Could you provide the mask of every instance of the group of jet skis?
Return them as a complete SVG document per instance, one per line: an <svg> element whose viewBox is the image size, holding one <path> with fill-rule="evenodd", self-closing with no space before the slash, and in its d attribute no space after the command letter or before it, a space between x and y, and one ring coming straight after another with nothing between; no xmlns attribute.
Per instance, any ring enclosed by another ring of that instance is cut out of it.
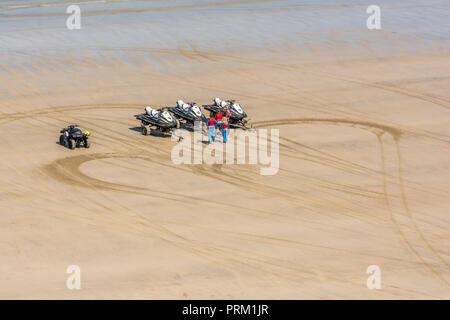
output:
<svg viewBox="0 0 450 320"><path fill-rule="evenodd" d="M181 125L193 128L199 122L202 126L202 130L206 129L208 121L207 117L203 114L200 107L194 102L186 103L179 99L176 106L170 107L166 107L155 109L149 106L145 107L145 112L134 116L141 121L141 131L143 135L149 134L152 129L163 133L171 133L173 129L178 129ZM248 120L247 115L242 109L240 105L233 100L223 101L216 97L213 104L201 106L210 113L210 118L215 118L219 114L227 117L229 128L235 128L248 129L247 124Z"/></svg>
<svg viewBox="0 0 450 320"><path fill-rule="evenodd" d="M150 134L152 130L165 134L172 134L173 129L179 129L182 123L183 127L192 128L200 123L203 133L207 128L211 129L211 125L218 125L216 119L226 118L226 123L219 124L225 143L228 130L224 130L224 124L227 128L240 128L246 130L248 121L247 115L242 109L240 105L233 100L229 100L223 101L216 97L213 104L201 106L210 113L208 118L203 114L200 107L194 102L186 103L181 100L177 100L177 105L172 107L166 107L155 109L149 106L145 107L145 112L134 116L141 121L141 133L144 135ZM72 149L83 146L88 149L90 145L89 139L90 132L81 130L75 125L71 125L60 130L59 144ZM214 133L207 131L211 134L214 141Z"/></svg>

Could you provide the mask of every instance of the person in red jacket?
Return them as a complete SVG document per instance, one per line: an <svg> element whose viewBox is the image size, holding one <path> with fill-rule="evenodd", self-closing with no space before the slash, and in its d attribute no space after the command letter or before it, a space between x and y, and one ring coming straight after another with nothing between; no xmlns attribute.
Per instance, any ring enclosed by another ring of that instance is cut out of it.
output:
<svg viewBox="0 0 450 320"><path fill-rule="evenodd" d="M216 114L216 120L218 124L220 130L222 130L223 122L223 116L221 112L220 112Z"/></svg>
<svg viewBox="0 0 450 320"><path fill-rule="evenodd" d="M215 141L215 130L218 123L214 117L210 117L210 118L208 121L208 142L211 143L211 137L214 143Z"/></svg>
<svg viewBox="0 0 450 320"><path fill-rule="evenodd" d="M230 114L231 114L226 105L224 108L223 116L225 116L229 123Z"/></svg>
<svg viewBox="0 0 450 320"><path fill-rule="evenodd" d="M225 118L223 122L222 134L223 138L223 143L227 143L228 129L228 120Z"/></svg>

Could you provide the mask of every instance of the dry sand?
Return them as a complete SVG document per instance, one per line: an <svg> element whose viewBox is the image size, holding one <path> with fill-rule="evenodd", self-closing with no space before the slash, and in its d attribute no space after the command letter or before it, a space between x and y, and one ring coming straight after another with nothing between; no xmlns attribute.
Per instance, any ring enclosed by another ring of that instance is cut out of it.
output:
<svg viewBox="0 0 450 320"><path fill-rule="evenodd" d="M149 299L338 299L450 299L450 151L449 53L447 39L427 40L401 51L394 46L396 34L381 30L385 44L370 49L362 39L356 48L329 39L346 39L346 34L330 34L328 43L305 47L246 47L224 42L228 50L209 48L206 40L165 46L161 37L155 44L114 48L80 48L75 54L65 42L64 50L52 52L42 26L43 48L38 52L26 47L26 39L36 41L30 30L11 30L1 35L10 45L2 47L0 65L0 298L86 299L126 298ZM174 165L169 154L175 142L156 136L143 136L134 129L138 124L133 115L142 111L145 105L172 105L179 98L208 104L214 96L237 99L249 115L255 128L276 128L280 130L280 171L274 176L260 176L258 165ZM59 129L73 121L92 133L90 149L69 150L58 145ZM82 290L66 289L66 267L79 264L82 274ZM381 290L369 290L366 286L368 265L381 267ZM103 19L120 16L120 12L102 13ZM226 13L236 20L236 9ZM320 18L321 9L310 9ZM273 14L269 9L261 8L263 14ZM193 7L207 17L209 12ZM131 13L136 20L140 13Z"/></svg>

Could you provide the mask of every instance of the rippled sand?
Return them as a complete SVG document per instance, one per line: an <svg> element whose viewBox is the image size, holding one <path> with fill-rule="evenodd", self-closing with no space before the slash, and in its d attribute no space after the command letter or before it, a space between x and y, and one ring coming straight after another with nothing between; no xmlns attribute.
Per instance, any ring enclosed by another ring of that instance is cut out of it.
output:
<svg viewBox="0 0 450 320"><path fill-rule="evenodd" d="M450 167L449 22L446 1L379 1L382 11L382 31L366 30L366 6L351 1L265 1L94 1L82 4L82 29L69 31L65 26L67 1L0 1L0 240L0 298L31 298L96 299L111 298L164 299L309 299L450 299L450 227L449 208ZM175 142L156 136L142 136L133 115L142 111L145 105L173 105L178 98L206 105L215 97L238 99L256 128L280 129L280 170L275 176L260 176L258 165L174 165L169 157ZM90 149L69 150L58 145L59 128L74 122L92 133ZM66 267L79 264L82 274L81 291L66 289ZM368 265L378 265L381 270L381 290L368 290L366 285Z"/></svg>

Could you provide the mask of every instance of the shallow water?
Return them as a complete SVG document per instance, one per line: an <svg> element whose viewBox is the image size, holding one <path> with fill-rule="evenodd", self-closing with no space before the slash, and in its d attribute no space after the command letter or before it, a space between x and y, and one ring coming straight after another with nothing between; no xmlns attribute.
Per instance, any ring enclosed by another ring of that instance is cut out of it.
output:
<svg viewBox="0 0 450 320"><path fill-rule="evenodd" d="M14 1L0 1L0 53L7 54L24 52L36 54L50 53L55 54L70 54L94 56L100 52L111 50L143 48L192 49L219 51L228 50L234 51L268 49L274 51L293 49L307 50L311 48L321 47L327 50L340 47L368 50L414 50L418 48L448 48L450 37L450 9L446 0L376 1L381 8L382 31L369 31L366 27L367 5L355 0L323 1L300 1L296 0L280 1L198 1L132 1L110 0L98 1L38 0ZM77 2L81 8L81 30L67 30L66 25L66 7Z"/></svg>

